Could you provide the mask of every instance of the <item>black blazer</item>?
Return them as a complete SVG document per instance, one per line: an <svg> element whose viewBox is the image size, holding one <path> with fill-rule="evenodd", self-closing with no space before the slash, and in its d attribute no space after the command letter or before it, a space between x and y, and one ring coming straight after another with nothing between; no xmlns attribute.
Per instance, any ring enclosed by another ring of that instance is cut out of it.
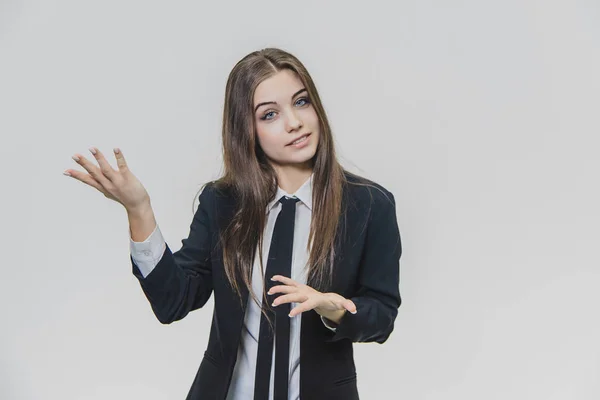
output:
<svg viewBox="0 0 600 400"><path fill-rule="evenodd" d="M352 342L371 342L384 343L391 334L401 301L399 290L399 261L401 254L401 244L393 195L381 186L371 181L376 188L349 184L344 187L343 203L345 207L340 220L340 243L334 263L335 272L331 291L350 299L356 304L357 314L345 313L335 333L324 326L318 314L313 310L301 313L300 366L300 397L304 400L358 400L357 381ZM161 323L166 324L182 319L191 311L203 307L214 291L214 309L208 345L188 395L187 400L224 400L227 394L237 356L247 301L247 288L243 293L243 308L225 277L222 257L222 249L218 242L218 228L230 221L235 200L230 194L218 191L211 181L199 196L200 203L192 221L188 238L182 240L182 247L173 254L168 246L157 265L147 277L143 278L132 257L133 273L138 279L155 315ZM356 178L346 173L349 182L356 182Z"/></svg>

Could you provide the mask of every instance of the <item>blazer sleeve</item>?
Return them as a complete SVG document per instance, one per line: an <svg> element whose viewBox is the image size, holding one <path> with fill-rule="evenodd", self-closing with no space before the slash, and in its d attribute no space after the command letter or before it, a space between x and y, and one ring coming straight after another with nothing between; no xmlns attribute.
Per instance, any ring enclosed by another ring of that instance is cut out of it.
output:
<svg viewBox="0 0 600 400"><path fill-rule="evenodd" d="M156 317L162 324L169 324L185 317L189 312L204 306L210 297L213 289L212 282L211 257L211 238L210 219L213 214L214 200L214 189L208 184L202 191L199 197L199 205L194 215L189 231L188 237L182 240L182 247L177 251L173 253L167 243L159 262L145 278L131 256L132 270L149 302Z"/></svg>
<svg viewBox="0 0 600 400"><path fill-rule="evenodd" d="M365 244L358 277L358 288L355 296L349 298L355 303L357 310L356 314L346 312L337 327L335 334L326 342L332 342L344 339L349 339L353 342L371 342L384 343L392 333L401 302L399 290L399 262L402 252L400 235L397 221L395 201L393 194L387 191L387 198L377 202L373 202L368 224Z"/></svg>

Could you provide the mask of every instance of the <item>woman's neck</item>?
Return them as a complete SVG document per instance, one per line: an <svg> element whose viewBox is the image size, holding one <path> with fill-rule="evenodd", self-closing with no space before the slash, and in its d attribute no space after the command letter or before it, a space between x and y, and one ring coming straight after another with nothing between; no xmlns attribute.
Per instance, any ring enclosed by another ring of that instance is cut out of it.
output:
<svg viewBox="0 0 600 400"><path fill-rule="evenodd" d="M286 192L291 194L297 191L310 177L313 171L312 168L300 168L297 166L276 166L275 170L277 174L279 187Z"/></svg>

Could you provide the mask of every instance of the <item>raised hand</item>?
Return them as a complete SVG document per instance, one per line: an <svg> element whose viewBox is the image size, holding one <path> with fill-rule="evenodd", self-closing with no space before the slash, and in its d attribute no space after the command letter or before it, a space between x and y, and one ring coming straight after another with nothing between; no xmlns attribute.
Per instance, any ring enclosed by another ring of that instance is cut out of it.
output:
<svg viewBox="0 0 600 400"><path fill-rule="evenodd" d="M150 201L149 195L144 187L129 169L126 161L121 151L117 148L113 149L117 162L118 170L113 169L102 153L96 147L91 147L90 150L98 163L98 167L96 164L79 154L74 154L73 159L89 173L69 169L65 170L64 174L72 177L100 191L104 196L121 204L129 211L132 211L143 207L149 205Z"/></svg>

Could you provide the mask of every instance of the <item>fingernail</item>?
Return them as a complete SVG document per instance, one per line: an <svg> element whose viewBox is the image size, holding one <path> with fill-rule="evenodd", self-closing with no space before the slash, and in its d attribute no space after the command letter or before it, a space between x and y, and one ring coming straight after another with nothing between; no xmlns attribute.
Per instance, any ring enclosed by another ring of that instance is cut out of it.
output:
<svg viewBox="0 0 600 400"><path fill-rule="evenodd" d="M288 314L288 317L292 318L292 315L290 314Z"/></svg>
<svg viewBox="0 0 600 400"><path fill-rule="evenodd" d="M97 152L95 148L91 147L90 146L89 150L91 153L95 155Z"/></svg>
<svg viewBox="0 0 600 400"><path fill-rule="evenodd" d="M273 281L275 281L275 278L273 277L270 279Z"/></svg>
<svg viewBox="0 0 600 400"><path fill-rule="evenodd" d="M114 148L113 151L116 153L114 154L118 154L120 150L118 148Z"/></svg>
<svg viewBox="0 0 600 400"><path fill-rule="evenodd" d="M352 314L356 314L358 312L356 311L351 311Z"/></svg>
<svg viewBox="0 0 600 400"><path fill-rule="evenodd" d="M71 174L69 172L65 171L62 173L67 176L71 176Z"/></svg>
<svg viewBox="0 0 600 400"><path fill-rule="evenodd" d="M272 305L274 308L276 306L275 302L273 302Z"/></svg>
<svg viewBox="0 0 600 400"><path fill-rule="evenodd" d="M78 156L74 155L73 154L72 159L77 162L80 160Z"/></svg>

